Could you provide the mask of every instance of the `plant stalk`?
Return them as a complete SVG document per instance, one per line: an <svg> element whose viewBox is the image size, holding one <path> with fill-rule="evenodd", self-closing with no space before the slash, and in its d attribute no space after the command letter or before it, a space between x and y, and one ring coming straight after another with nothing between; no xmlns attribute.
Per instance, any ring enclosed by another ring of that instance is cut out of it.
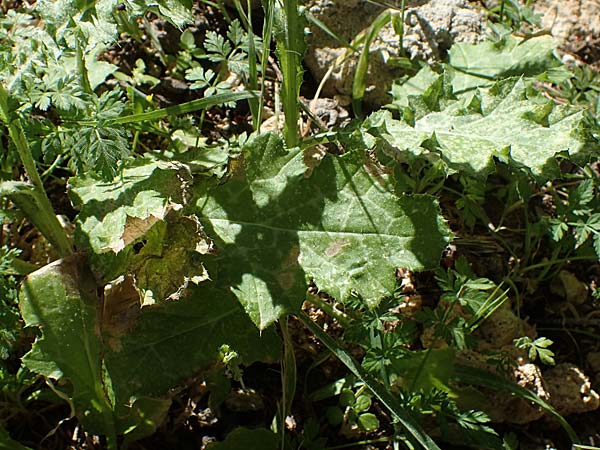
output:
<svg viewBox="0 0 600 450"><path fill-rule="evenodd" d="M281 437L281 449L284 450L285 446L285 422L287 417L291 415L292 406L295 395L297 380L297 374L296 359L293 344L288 325L288 317L284 315L279 322L284 345L284 356L282 362L282 384L283 390L282 401L280 407L281 419L279 430Z"/></svg>
<svg viewBox="0 0 600 450"><path fill-rule="evenodd" d="M73 254L73 249L70 241L65 231L58 220L53 208L44 188L43 183L39 175L22 126L18 118L12 118L8 103L8 94L3 85L0 84L0 119L6 126L17 151L26 173L35 190L36 194L37 205L39 208L34 217L29 217L53 246L61 258Z"/></svg>
<svg viewBox="0 0 600 450"><path fill-rule="evenodd" d="M299 36L300 31L300 19L298 9L298 0L284 0L285 15L286 19L285 41L283 46L283 50L280 54L280 61L282 66L283 84L283 106L285 117L284 135L286 143L289 148L297 146L299 141L299 103L298 99L302 73L301 62L301 58L303 51L299 43L303 40L303 36Z"/></svg>
<svg viewBox="0 0 600 450"><path fill-rule="evenodd" d="M440 450L436 443L426 433L410 414L402 408L395 396L393 395L383 386L369 374L330 336L321 329L307 314L302 311L298 311L295 316L334 354L359 380L363 382L380 402L386 407L405 429L414 441L419 443L424 448L430 450Z"/></svg>
<svg viewBox="0 0 600 450"><path fill-rule="evenodd" d="M261 74L262 76L258 110L259 112L257 128L256 128L260 133L260 127L262 123L262 116L265 100L265 95L266 87L265 85L267 66L269 58L271 45L273 34L273 27L275 7L274 0L263 0L262 5L263 3L264 16L262 42L261 65Z"/></svg>

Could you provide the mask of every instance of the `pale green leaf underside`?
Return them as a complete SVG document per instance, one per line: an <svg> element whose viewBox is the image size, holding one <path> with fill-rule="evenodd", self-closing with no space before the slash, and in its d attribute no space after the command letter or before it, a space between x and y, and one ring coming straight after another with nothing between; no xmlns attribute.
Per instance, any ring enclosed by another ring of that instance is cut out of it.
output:
<svg viewBox="0 0 600 450"><path fill-rule="evenodd" d="M342 157L326 156L308 179L299 168L302 160L298 149L283 153L275 135L265 134L255 139L244 151L247 178L237 177L201 196L198 202L198 212L209 236L215 239L217 257L221 265L216 279L232 289L256 325L262 330L285 312L298 307L303 301L309 279L314 281L318 288L343 301L355 292L370 305L376 305L384 296L392 294L395 285L395 267L404 267L419 270L437 265L442 250L447 243L449 234L433 198L426 196L397 197L388 185L388 176L368 160L362 151L351 152ZM253 171L274 174L270 181L277 186L266 187L264 180L252 177Z"/></svg>
<svg viewBox="0 0 600 450"><path fill-rule="evenodd" d="M549 34L528 39L518 38L514 36L505 36L501 42L486 41L478 44L458 43L452 46L449 52L449 66L455 69L452 84L454 92L458 93L481 86L489 86L496 81L513 76L536 76L549 69L561 65L560 60L553 55L557 43Z"/></svg>
<svg viewBox="0 0 600 450"><path fill-rule="evenodd" d="M590 143L581 132L585 119L583 111L556 106L530 90L522 79L509 79L490 88L482 88L471 94L465 94L455 101L449 101L443 110L430 112L415 122L414 126L402 121L392 119L390 112L377 112L366 121L365 126L391 146L399 154L408 153L417 156L432 151L439 153L450 169L473 175L484 175L493 170L493 157L510 155L514 163L530 168L534 175L542 178L551 174L555 164L554 157L562 151L576 157L590 149Z"/></svg>
<svg viewBox="0 0 600 450"><path fill-rule="evenodd" d="M124 170L114 181L104 182L95 177L78 177L69 179L69 193L74 206L83 210L77 217L78 229L76 235L78 244L88 248L97 255L111 251L115 252L124 247L123 234L128 218L134 218L145 220L153 217L161 221L166 215L171 204L184 204L185 188L192 178L188 168L181 164L141 159L136 161Z"/></svg>

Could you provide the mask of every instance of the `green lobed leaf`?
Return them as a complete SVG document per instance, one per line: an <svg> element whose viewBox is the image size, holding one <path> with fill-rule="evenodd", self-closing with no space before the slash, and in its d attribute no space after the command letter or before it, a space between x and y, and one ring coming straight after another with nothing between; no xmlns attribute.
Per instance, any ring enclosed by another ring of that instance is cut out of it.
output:
<svg viewBox="0 0 600 450"><path fill-rule="evenodd" d="M422 95L428 90L435 81L439 79L439 74L433 71L429 65L428 65L423 68L414 76L402 83L395 83L392 85L391 92L393 99L394 99L392 103L394 107L405 107L409 105L409 97Z"/></svg>
<svg viewBox="0 0 600 450"><path fill-rule="evenodd" d="M111 280L123 274L134 264L140 267L147 263L153 264L149 259L160 257L163 265L167 256L180 261L187 259L185 251L178 246L163 249L162 243L176 243L177 239L172 232L177 229L189 229L185 237L186 243L179 243L193 254L201 243L201 230L194 231L193 218L186 220L178 216L167 218L171 212L179 211L186 202L187 190L192 179L187 166L179 163L155 161L148 159L139 159L130 164L114 181L106 182L95 176L71 178L69 182L69 194L74 206L81 210L76 220L75 242L78 248L89 251L91 264L107 280ZM197 273L203 272L196 264Z"/></svg>
<svg viewBox="0 0 600 450"><path fill-rule="evenodd" d="M115 424L111 412L112 406L103 381L101 356L102 346L100 337L97 333L96 312L97 303L96 286L92 274L86 269L85 260L81 255L75 255L51 264L29 275L23 283L20 299L21 312L27 326L35 326L41 328L42 336L36 340L31 349L22 359L24 365L32 371L53 379L65 378L71 381L74 389L70 396L82 423L91 430L98 430L114 438Z"/></svg>
<svg viewBox="0 0 600 450"><path fill-rule="evenodd" d="M449 380L453 373L454 361L455 356L453 348L445 348L441 349L430 349L420 352L414 352L407 354L402 357L393 359L392 364L393 369L401 378L401 384L412 390L429 392L434 388L453 394L453 389L449 385Z"/></svg>
<svg viewBox="0 0 600 450"><path fill-rule="evenodd" d="M449 232L441 217L437 203L429 196L396 196L386 174L360 150L352 151L341 157L327 155L309 176L300 149L285 150L279 136L268 133L253 138L243 151L245 173L241 170L227 182L215 188L199 192L197 212L209 236L214 239L218 271L213 274L221 285L231 288L257 326L264 329L287 311L297 309L303 301L309 280L314 280L318 288L343 301L351 295L360 295L371 307L393 292L395 285L395 267L403 267L418 270L434 266L449 238Z"/></svg>
<svg viewBox="0 0 600 450"><path fill-rule="evenodd" d="M102 300L98 299L96 279L87 268L89 263L80 256L60 261L31 274L24 283L21 306L27 325L41 327L42 335L23 361L31 370L51 378L69 380L73 387L75 409L89 430L108 435L124 433L128 442L152 433L168 413L170 401L166 395L169 390L189 377L219 362L220 349L226 345L238 354L240 363L249 364L255 361L273 361L280 357L280 342L274 330L259 333L230 291L221 291L207 281L208 276L202 264L202 255L210 251L210 244L194 216L182 215L191 176L186 165L145 160L136 161L111 183L103 182L94 177L72 178L70 186L71 197L81 211L77 219L76 237L79 247L88 250L91 264L109 284L104 287ZM194 289L188 282L203 283Z"/></svg>
<svg viewBox="0 0 600 450"><path fill-rule="evenodd" d="M238 353L242 364L250 364L255 361L274 361L280 357L280 342L274 330L258 332L231 293L217 289L207 283L191 289L187 298L157 306L143 308L132 321L113 314L111 321L103 324L104 334L112 336L106 345L111 349L106 356L106 367L111 376L116 398L127 402L131 396L154 396L163 395L171 388L198 371L216 362L220 347L225 344Z"/></svg>
<svg viewBox="0 0 600 450"><path fill-rule="evenodd" d="M379 427L380 423L376 415L371 413L365 413L358 416L358 424L360 428L364 431L368 432L372 432L376 431Z"/></svg>
<svg viewBox="0 0 600 450"><path fill-rule="evenodd" d="M509 35L496 42L486 41L477 44L457 43L450 48L449 55L449 62L443 66L445 73L450 77L451 91L455 94L463 93L479 87L488 87L500 80L515 76L532 77L538 77L545 73L549 76L555 76L559 72L568 76L568 72L554 53L556 43L551 36L545 35L525 39ZM425 66L414 76L403 82L397 82L392 87L391 93L393 97L392 108L400 108L408 106L412 99L417 99L428 91L439 78L439 74L433 71L430 66Z"/></svg>
<svg viewBox="0 0 600 450"><path fill-rule="evenodd" d="M449 99L442 103L442 110L431 109L412 123L402 120L394 120L389 111L376 112L365 121L364 127L380 139L390 154L399 160L409 159L432 153L439 154L451 170L476 176L485 176L493 170L493 157L508 158L516 165L527 168L538 178L550 178L557 170L555 155L566 153L576 160L585 158L599 146L589 132L584 111L564 106L557 106L535 91L523 79L511 78L497 83L489 88L481 88L472 93L464 94L455 100Z"/></svg>
<svg viewBox="0 0 600 450"><path fill-rule="evenodd" d="M279 358L280 342L273 329L260 334L231 294L206 286L190 290L189 297L161 305L142 308L137 297L123 287L112 295L105 295L100 309L95 279L86 267L86 260L80 254L51 264L29 275L24 282L21 297L21 311L27 325L40 327L42 333L22 361L31 370L52 379L69 381L73 387L72 398L78 416L89 431L109 435L123 432L130 441L152 433L164 418L170 405L167 391L190 377L218 362L219 349L224 344L235 350L245 365L257 361L272 361Z"/></svg>
<svg viewBox="0 0 600 450"><path fill-rule="evenodd" d="M557 58L554 52L557 44L551 35L534 36L528 39L507 35L498 42L486 41L478 44L458 43L452 46L449 52L449 69L451 68L454 75L452 83L454 92L459 93L482 86L489 86L496 81L513 76L536 76L550 69L556 68L562 65L561 61Z"/></svg>

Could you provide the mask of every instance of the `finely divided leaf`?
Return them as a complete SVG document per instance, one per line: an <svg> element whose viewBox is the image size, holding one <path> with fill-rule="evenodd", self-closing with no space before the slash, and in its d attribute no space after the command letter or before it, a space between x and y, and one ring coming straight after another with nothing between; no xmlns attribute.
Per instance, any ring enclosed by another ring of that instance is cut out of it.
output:
<svg viewBox="0 0 600 450"><path fill-rule="evenodd" d="M493 157L509 158L518 166L529 168L533 175L542 179L552 176L556 170L555 156L560 153L566 153L576 160L586 156L598 146L587 130L585 112L565 106L557 106L534 90L522 79L512 78L497 83L490 88L479 88L475 92L464 94L455 100L449 99L439 104L443 106L440 111L431 110L411 123L404 120L394 120L389 112L380 111L374 114L365 122L364 127L382 140L390 154L400 160L409 159L432 152L439 154L451 170L473 175L485 176L493 170Z"/></svg>
<svg viewBox="0 0 600 450"><path fill-rule="evenodd" d="M304 298L308 281L313 280L319 288L343 301L353 294L359 295L370 305L376 305L383 297L392 293L395 285L395 267L404 267L419 270L437 265L441 253L448 240L449 232L441 217L436 202L429 196L396 196L392 191L387 175L360 150L338 157L327 155L308 178L298 149L284 151L280 136L264 134L252 140L244 149L245 174L238 174L224 184L201 194L197 204L199 215L208 235L214 239L219 269L214 275L219 283L232 289L256 325L262 330L287 311L297 309ZM272 178L268 179L260 174L270 174Z"/></svg>

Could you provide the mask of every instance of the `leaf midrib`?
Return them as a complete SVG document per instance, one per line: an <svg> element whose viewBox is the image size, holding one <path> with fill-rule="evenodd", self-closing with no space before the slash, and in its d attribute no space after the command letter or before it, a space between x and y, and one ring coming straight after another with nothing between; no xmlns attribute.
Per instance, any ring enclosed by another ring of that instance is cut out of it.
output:
<svg viewBox="0 0 600 450"><path fill-rule="evenodd" d="M242 225L245 226L250 226L258 228L262 228L274 231L296 234L308 234L312 233L319 234L337 234L361 237L368 236L373 236L398 239L412 239L413 235L402 235L368 231L362 232L341 231L321 230L308 230L283 228L264 224L255 222L250 222L235 220L223 219L207 217L205 216L206 219L213 223L217 222Z"/></svg>

